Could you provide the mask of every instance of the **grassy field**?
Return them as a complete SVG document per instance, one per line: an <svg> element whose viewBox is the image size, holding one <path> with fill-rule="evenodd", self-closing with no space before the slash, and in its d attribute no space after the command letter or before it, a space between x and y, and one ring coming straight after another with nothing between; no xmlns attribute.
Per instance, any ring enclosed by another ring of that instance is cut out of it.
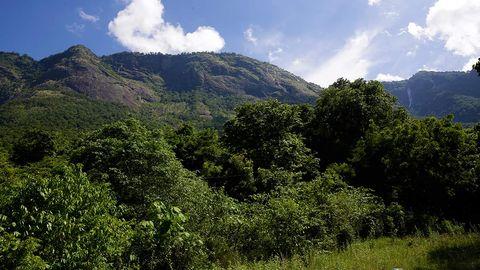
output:
<svg viewBox="0 0 480 270"><path fill-rule="evenodd" d="M296 258L285 260L278 259L267 262L262 262L235 266L230 269L308 269L323 270L321 269L354 270L397 269L409 270L412 269L418 270L437 269L444 270L448 269L459 270L463 270L480 269L480 234L468 234L466 235L435 235L428 238L422 237L409 237L401 239L395 238L384 238L356 243L346 250L339 252L320 252L314 253L306 259Z"/></svg>

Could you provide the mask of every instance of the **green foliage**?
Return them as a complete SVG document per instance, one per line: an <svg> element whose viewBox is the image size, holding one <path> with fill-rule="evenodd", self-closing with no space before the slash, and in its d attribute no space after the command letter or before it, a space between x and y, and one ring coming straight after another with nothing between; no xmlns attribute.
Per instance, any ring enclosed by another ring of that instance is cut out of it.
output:
<svg viewBox="0 0 480 270"><path fill-rule="evenodd" d="M475 212L475 197L478 192L477 168L478 153L476 142L477 138L458 124L454 124L451 117L442 119L428 118L421 120L410 119L391 128L381 129L373 127L358 144L351 161L357 172L357 176L353 182L358 185L374 188L384 198L388 201L398 202L409 210L415 212L417 216L428 215L465 220L474 220L478 218Z"/></svg>
<svg viewBox="0 0 480 270"><path fill-rule="evenodd" d="M277 98L286 102L313 102L321 88L270 64L239 55L229 54L200 53L177 55L122 53L109 56L99 57L86 47L79 45L72 47L61 53L36 61L30 57L11 53L0 52L0 134L6 137L15 136L19 129L27 129L32 126L47 130L60 130L73 136L80 130L99 128L101 125L124 119L130 115L149 122L153 126L158 126L166 123L178 126L184 121L193 121L196 125L220 128L234 113L235 107L247 101L270 98Z"/></svg>
<svg viewBox="0 0 480 270"><path fill-rule="evenodd" d="M11 157L12 161L20 165L24 165L28 163L40 161L46 156L52 155L55 150L55 143L53 137L49 134L45 132L38 130L34 130L26 133L14 144Z"/></svg>
<svg viewBox="0 0 480 270"><path fill-rule="evenodd" d="M379 82L373 81L367 82L363 80L359 80L352 82L340 78L336 83L321 93L315 108L315 114L309 126L308 134L309 140L309 145L318 153L323 164L327 165L332 162L345 162L356 143L366 132L372 123L383 127L391 124L396 121L401 121L407 117L403 110L396 107L396 101L393 96L384 91L383 87Z"/></svg>
<svg viewBox="0 0 480 270"><path fill-rule="evenodd" d="M124 106L98 101L89 100L78 95L69 94L55 90L38 90L36 94L26 99L20 99L12 100L0 106L0 134L2 137L0 143L12 143L19 139L19 135L35 129L62 134L67 138L77 138L79 132L92 129L98 128L105 124L120 120L126 118L131 111Z"/></svg>
<svg viewBox="0 0 480 270"><path fill-rule="evenodd" d="M456 121L469 124L474 123L480 120L480 96L478 91L480 82L480 78L476 71L462 72L436 72L420 71L409 79L404 81L394 82L383 82L387 90L398 98L400 104L406 108L414 115L420 117L432 116L443 117L454 113Z"/></svg>
<svg viewBox="0 0 480 270"><path fill-rule="evenodd" d="M228 146L237 152L246 151L256 162L261 167L268 167L270 162L268 153L265 152L272 149L267 149L260 151L257 149L267 148L264 143L272 141L279 141L289 133L299 132L303 124L299 107L283 104L275 100L269 100L264 102L246 104L240 107L236 111L236 117L225 124L224 133L224 139Z"/></svg>
<svg viewBox="0 0 480 270"><path fill-rule="evenodd" d="M235 198L240 199L246 199L251 195L259 192L256 179L255 181L254 173L253 162L241 154L235 154L226 157L226 159L217 163L208 162L204 164L204 177L212 186L224 189L226 193Z"/></svg>
<svg viewBox="0 0 480 270"><path fill-rule="evenodd" d="M133 253L135 254L140 264L141 269L194 269L191 267L206 267L207 264L206 255L202 241L199 236L186 231L185 226L187 218L182 214L180 209L176 207L170 208L159 202L154 202L150 207L146 220L140 222L136 225L134 238L132 244Z"/></svg>
<svg viewBox="0 0 480 270"><path fill-rule="evenodd" d="M187 177L185 171L177 160L170 146L161 138L156 136L134 120L112 124L90 134L76 147L71 155L74 163L82 163L86 172L96 181L111 183L121 203L139 205L160 199L160 193L164 194L177 182L177 178Z"/></svg>
<svg viewBox="0 0 480 270"><path fill-rule="evenodd" d="M180 159L185 168L195 172L199 172L203 174L205 164L215 162L222 156L226 154L226 149L220 145L218 133L214 130L211 129L197 130L193 126L186 124L175 130L168 130L166 136L169 143L174 146L174 150L176 157Z"/></svg>
<svg viewBox="0 0 480 270"><path fill-rule="evenodd" d="M343 182L342 177L332 171L328 171L322 176L313 181L300 183L295 185L282 187L276 192L270 195L257 196L254 203L247 206L246 219L242 229L246 235L242 238L243 250L250 259L261 259L273 256L290 256L294 254L304 254L313 248L333 249L346 247L348 243L361 236L376 235L380 233L383 225L382 216L383 207L380 201L374 196L363 190L349 187Z"/></svg>
<svg viewBox="0 0 480 270"><path fill-rule="evenodd" d="M291 105L272 100L241 105L222 131L195 128L204 125L217 126L228 118L240 99L215 92L245 81L243 75L262 82L268 71L234 55L186 54L178 57L158 55L124 54L99 59L85 48L77 46L62 54L51 57L39 63L48 70L42 78L57 82L44 84L56 90L34 90L28 95L18 88L22 100L12 99L0 107L0 134L4 134L0 151L0 268L79 269L209 269L218 265L226 268L236 261L307 256L313 249L328 252L347 249L358 240L383 236L403 236L420 230L427 235L442 232L456 233L476 227L480 222L476 207L480 202L479 176L480 126L465 128L453 122L452 118L419 120L408 116L378 82L340 80L323 92L315 107L308 105ZM125 97L130 108L85 99L82 95L90 95L118 78L130 92ZM108 81L81 94L72 94L71 89L93 82L80 77L99 71L109 76ZM23 77L22 86L30 83L7 56L12 77ZM128 99L145 84L154 92L145 92L141 101ZM185 80L177 81L170 75L181 67L188 71ZM241 66L239 78L229 78L231 65ZM30 132L18 140L18 130L32 130L36 126L43 127L41 132ZM87 133L77 132L109 122L101 128ZM281 83L281 88L292 82L287 76ZM169 92L165 90L172 86L185 88ZM113 122L129 116L142 118ZM55 130L55 143L47 130ZM193 89L199 85L210 90ZM56 112L65 113L60 119ZM70 141L68 134L76 136Z"/></svg>
<svg viewBox="0 0 480 270"><path fill-rule="evenodd" d="M171 148L162 137L161 133L149 131L134 120L109 125L89 135L76 146L71 155L74 162L81 162L91 178L95 181L110 183L117 197L118 201L125 204L127 211L124 216L130 219L152 221L152 215L147 206L160 202L164 203L166 207L177 206L183 213L189 217L184 227L190 235L186 240L195 242L195 246L190 246L193 242L177 243L175 239L168 240L166 246L154 239L144 240L150 243L146 250L141 252L146 259L162 251L163 257L149 266L149 262L141 260L140 264L154 268L158 265L179 265L183 260L186 265L191 260L194 265L203 261L204 252L200 240L204 241L209 249L204 251L215 259L217 253L230 252L226 240L221 235L225 234L225 228L221 228L221 221L226 219L230 212L236 210L228 198L221 193L209 189L208 185L183 167ZM163 230L154 224L154 228L141 226L136 229L147 230L137 237L142 238L156 234L151 230Z"/></svg>
<svg viewBox="0 0 480 270"><path fill-rule="evenodd" d="M283 104L275 100L271 100L252 104L246 104L238 108L236 117L225 124L223 140L226 144L233 152L242 153L247 157L252 160L255 169L260 168L268 169L274 167L295 172L302 172L306 179L313 179L317 173L318 160L314 156L311 150L306 147L302 136L302 132L311 115L311 108L308 106L300 106Z"/></svg>
<svg viewBox="0 0 480 270"><path fill-rule="evenodd" d="M57 170L56 175L48 178L36 178L32 176L26 176L2 185L0 192L0 239L1 244L0 264L2 268L9 269L20 267L32 268L75 269L108 268L119 268L127 264L123 257L133 233L126 222L116 217L117 209L115 201L106 185L90 183L85 174L81 172L76 168L64 168Z"/></svg>

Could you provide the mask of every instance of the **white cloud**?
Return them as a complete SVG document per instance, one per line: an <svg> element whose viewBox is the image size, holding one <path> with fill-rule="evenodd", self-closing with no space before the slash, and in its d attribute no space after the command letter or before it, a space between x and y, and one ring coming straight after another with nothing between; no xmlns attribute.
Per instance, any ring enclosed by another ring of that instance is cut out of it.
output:
<svg viewBox="0 0 480 270"><path fill-rule="evenodd" d="M406 55L411 57L415 57L419 48L418 44L417 46L416 44L415 47L411 50L409 50L406 54Z"/></svg>
<svg viewBox="0 0 480 270"><path fill-rule="evenodd" d="M420 26L416 24L411 22L407 27L407 31L413 36L418 39L421 39L428 36L425 29Z"/></svg>
<svg viewBox="0 0 480 270"><path fill-rule="evenodd" d="M417 38L439 39L445 43L445 48L457 55L468 57L477 56L480 52L480 0L438 0L429 10L426 20L426 26L422 27L414 23L408 24L408 32Z"/></svg>
<svg viewBox="0 0 480 270"><path fill-rule="evenodd" d="M84 12L83 9L79 9L79 15L83 20L94 23L98 21L99 21L99 17L97 16L91 15Z"/></svg>
<svg viewBox="0 0 480 270"><path fill-rule="evenodd" d="M352 80L366 76L370 67L372 66L372 62L366 55L373 39L378 33L366 31L358 33L353 37L347 41L343 48L319 67L314 69L312 72L306 74L305 78L309 81L316 83L322 86L328 86L339 78L341 77Z"/></svg>
<svg viewBox="0 0 480 270"><path fill-rule="evenodd" d="M254 35L253 31L254 31L252 27L247 28L244 33L244 38L249 42L256 46L258 44L258 40Z"/></svg>
<svg viewBox="0 0 480 270"><path fill-rule="evenodd" d="M282 53L283 51L283 49L281 48L277 48L277 49L273 51L269 51L268 54L268 56L269 62L273 62L279 59L278 55Z"/></svg>
<svg viewBox="0 0 480 270"><path fill-rule="evenodd" d="M76 35L80 36L83 31L84 33L85 27L85 25L83 24L78 24L74 22L73 24L67 25L65 26L67 30L68 31Z"/></svg>
<svg viewBox="0 0 480 270"><path fill-rule="evenodd" d="M380 4L382 0L368 0L368 5L372 6L374 5L378 5Z"/></svg>
<svg viewBox="0 0 480 270"><path fill-rule="evenodd" d="M378 74L375 80L388 82L391 81L397 81L406 80L403 77L395 75L387 74L379 73L381 74Z"/></svg>
<svg viewBox="0 0 480 270"><path fill-rule="evenodd" d="M440 70L438 69L427 65L423 65L422 68L421 68L417 71L431 71L436 72Z"/></svg>
<svg viewBox="0 0 480 270"><path fill-rule="evenodd" d="M390 19L396 18L400 16L400 13L399 13L395 11L387 11L382 14L387 18L391 18Z"/></svg>
<svg viewBox="0 0 480 270"><path fill-rule="evenodd" d="M464 66L462 70L466 72L471 71L473 69L473 65L477 63L478 62L478 58L474 57L472 58L470 58L466 64Z"/></svg>
<svg viewBox="0 0 480 270"><path fill-rule="evenodd" d="M109 23L108 28L111 35L115 36L121 44L132 51L143 52L156 52L174 54L185 52L214 51L215 52L220 51L225 45L225 41L221 36L213 27L205 26L198 27L197 30L191 33L185 33L180 25L175 26L163 20L164 7L160 0L132 0L126 8L118 13L115 19Z"/></svg>
<svg viewBox="0 0 480 270"><path fill-rule="evenodd" d="M299 58L295 58L292 62L292 64L295 68L296 67L303 65L304 61L303 60Z"/></svg>

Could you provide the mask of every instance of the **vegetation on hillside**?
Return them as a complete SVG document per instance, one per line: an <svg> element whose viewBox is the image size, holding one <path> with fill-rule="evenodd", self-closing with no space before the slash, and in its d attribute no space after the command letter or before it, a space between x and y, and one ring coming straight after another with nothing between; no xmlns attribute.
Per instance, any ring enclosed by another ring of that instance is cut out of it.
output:
<svg viewBox="0 0 480 270"><path fill-rule="evenodd" d="M160 126L131 118L106 124L92 131L71 136L59 136L40 126L25 127L25 132L4 140L0 150L0 268L55 269L204 269L235 266L238 262L309 257L312 252L322 252L314 260L329 262L322 253L344 250L348 253L377 244L379 253L386 252L385 239L371 242L367 239L473 231L479 223L480 127L466 128L454 123L451 117L418 119L410 116L378 82L359 80L352 82L341 79L321 93L315 105L294 105L271 100L248 103L237 108L234 117L227 121L221 132L214 129L199 129L189 124ZM422 240L414 239L419 251L441 248L436 239L422 247ZM473 245L472 250L478 250L478 236L466 236L457 241ZM397 254L404 256L406 249L402 247ZM420 254L420 266L426 256Z"/></svg>
<svg viewBox="0 0 480 270"><path fill-rule="evenodd" d="M234 109L241 104L261 99L274 98L291 103L313 103L320 92L321 88L270 64L235 54L198 53L177 55L122 53L109 56L98 57L85 47L78 44L63 52L38 61L24 55L0 52L0 136L11 137L10 143L26 128L33 126L41 127L49 131L70 135L83 131L99 128L104 124L133 117L140 119L150 126L158 127L166 124L180 126L182 122L188 121L199 127L210 127L221 128L225 122L234 115Z"/></svg>
<svg viewBox="0 0 480 270"><path fill-rule="evenodd" d="M393 82L383 82L386 89L398 98L400 104L409 110L413 115L421 117L430 116L443 117L451 114L455 114L455 121L470 124L480 121L480 78L476 71L464 72L437 72L421 71L405 81Z"/></svg>

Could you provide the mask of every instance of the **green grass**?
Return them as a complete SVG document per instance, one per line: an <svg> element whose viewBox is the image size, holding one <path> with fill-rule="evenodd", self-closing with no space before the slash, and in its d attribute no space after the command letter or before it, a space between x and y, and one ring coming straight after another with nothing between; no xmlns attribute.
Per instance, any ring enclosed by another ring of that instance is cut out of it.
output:
<svg viewBox="0 0 480 270"><path fill-rule="evenodd" d="M467 234L465 235L434 235L427 238L423 237L391 238L384 238L356 243L346 250L339 252L316 252L304 259L297 257L287 260L277 259L266 262L261 262L234 266L229 269L310 269L320 270L324 269L351 270L367 270L399 268L405 270L413 269L418 270L436 269L443 270L463 270L480 269L480 234Z"/></svg>

